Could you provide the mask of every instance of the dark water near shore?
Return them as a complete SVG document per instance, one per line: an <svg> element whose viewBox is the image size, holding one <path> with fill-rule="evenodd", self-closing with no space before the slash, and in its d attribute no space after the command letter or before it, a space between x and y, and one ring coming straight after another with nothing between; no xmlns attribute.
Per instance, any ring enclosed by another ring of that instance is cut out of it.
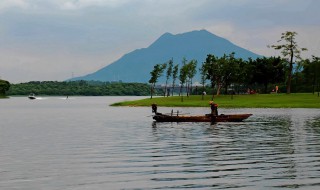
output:
<svg viewBox="0 0 320 190"><path fill-rule="evenodd" d="M0 99L0 190L7 190L28 189L69 190L132 189L293 189L320 189L320 109L220 109L219 113L254 113L245 123L221 123L213 125L206 123L152 123L151 108L123 107L108 107L110 103L140 97L74 97L67 99L56 97L51 97L35 100L29 100L24 97L16 97L8 99ZM209 112L209 108L179 108L183 113L202 114ZM171 108L160 108L160 112L170 112Z"/></svg>

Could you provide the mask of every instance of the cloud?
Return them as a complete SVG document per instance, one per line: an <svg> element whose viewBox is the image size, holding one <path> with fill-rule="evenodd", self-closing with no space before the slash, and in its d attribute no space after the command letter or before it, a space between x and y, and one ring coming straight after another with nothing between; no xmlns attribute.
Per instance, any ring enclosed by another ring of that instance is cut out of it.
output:
<svg viewBox="0 0 320 190"><path fill-rule="evenodd" d="M71 0L67 1L55 1L59 6L62 9L70 10L87 8L88 7L94 7L92 6L100 7L102 6L114 8L121 6L130 1L126 0L88 0Z"/></svg>
<svg viewBox="0 0 320 190"><path fill-rule="evenodd" d="M54 9L69 10L73 10L82 9L90 7L108 7L115 8L121 6L131 1L127 0L1 0L0 5L0 9L15 8L32 9L36 9L40 10L43 9L50 10Z"/></svg>
<svg viewBox="0 0 320 190"><path fill-rule="evenodd" d="M29 3L27 1L23 0L1 0L0 3L0 10L10 8L27 8L29 7Z"/></svg>
<svg viewBox="0 0 320 190"><path fill-rule="evenodd" d="M14 71L23 70L27 73L32 73L33 80L63 80L70 77L71 71L76 76L87 74L111 63L130 51L148 46L164 33L169 32L174 34L197 30L204 29L225 38L238 45L262 55L275 55L274 50L269 49L265 46L275 43L279 39L282 32L289 30L297 31L299 44L309 49L307 56L311 54L320 56L318 35L320 19L320 14L317 9L320 5L320 1L315 0L217 0L87 0L0 0L0 76L10 76L10 80L23 80L24 75L27 82L31 78L21 72L17 75Z"/></svg>

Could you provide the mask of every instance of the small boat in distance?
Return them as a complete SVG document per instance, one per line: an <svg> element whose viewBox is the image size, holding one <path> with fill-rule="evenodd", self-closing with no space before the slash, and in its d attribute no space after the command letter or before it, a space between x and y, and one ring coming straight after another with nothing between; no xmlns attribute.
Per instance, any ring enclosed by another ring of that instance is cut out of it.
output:
<svg viewBox="0 0 320 190"><path fill-rule="evenodd" d="M30 93L28 97L30 99L36 99L35 94L34 93Z"/></svg>

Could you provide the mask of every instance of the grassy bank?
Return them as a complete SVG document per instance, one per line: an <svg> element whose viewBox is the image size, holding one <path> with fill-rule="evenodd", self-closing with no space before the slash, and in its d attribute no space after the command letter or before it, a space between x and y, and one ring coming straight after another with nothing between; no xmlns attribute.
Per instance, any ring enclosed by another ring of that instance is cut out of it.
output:
<svg viewBox="0 0 320 190"><path fill-rule="evenodd" d="M225 108L320 108L320 98L315 94L297 93L299 94L266 94L244 95L234 95L232 100L231 95L225 95L215 96L214 100L220 107ZM159 106L172 107L208 107L211 99L211 95L206 95L203 101L201 96L194 95L189 97L183 96L183 102L181 102L181 97L177 96L169 97L158 97L151 99L149 98L140 100L132 101L120 102L112 104L112 106L149 106L153 103L155 103Z"/></svg>

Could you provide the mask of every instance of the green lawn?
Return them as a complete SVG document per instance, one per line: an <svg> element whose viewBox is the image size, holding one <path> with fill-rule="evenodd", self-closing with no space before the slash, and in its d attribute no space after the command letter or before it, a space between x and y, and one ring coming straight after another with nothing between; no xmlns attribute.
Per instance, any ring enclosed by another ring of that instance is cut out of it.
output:
<svg viewBox="0 0 320 190"><path fill-rule="evenodd" d="M317 94L307 93L294 93L290 94L266 94L244 95L234 95L232 100L231 95L222 95L214 97L214 102L218 104L222 108L320 108L320 97L317 96ZM197 95L193 95L189 97L183 96L183 103L180 96L166 97L155 97L152 99L149 98L140 100L132 101L120 102L112 104L112 106L151 106L152 103L156 103L158 106L173 107L208 107L211 99L210 95L205 96L204 100L202 100L202 97Z"/></svg>

